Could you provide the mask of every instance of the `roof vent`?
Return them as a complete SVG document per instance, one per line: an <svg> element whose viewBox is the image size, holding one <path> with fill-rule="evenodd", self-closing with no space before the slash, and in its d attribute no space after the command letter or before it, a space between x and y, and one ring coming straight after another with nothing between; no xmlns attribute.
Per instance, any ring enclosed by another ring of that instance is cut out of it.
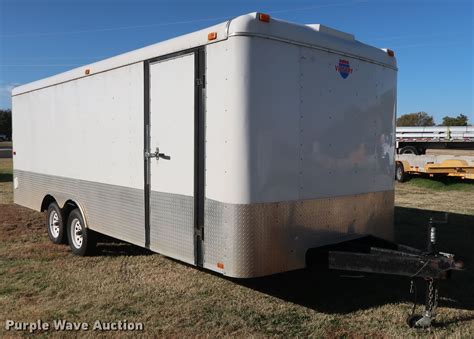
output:
<svg viewBox="0 0 474 339"><path fill-rule="evenodd" d="M355 39L355 36L351 34L340 31L320 24L307 24L306 26L316 31L337 37L341 39L352 41L356 40Z"/></svg>

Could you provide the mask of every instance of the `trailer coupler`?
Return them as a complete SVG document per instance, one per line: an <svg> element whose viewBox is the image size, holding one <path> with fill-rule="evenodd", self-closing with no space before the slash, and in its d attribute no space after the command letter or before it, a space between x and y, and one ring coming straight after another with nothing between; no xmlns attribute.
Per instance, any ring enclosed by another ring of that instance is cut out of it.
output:
<svg viewBox="0 0 474 339"><path fill-rule="evenodd" d="M342 247L344 250L329 250L327 254L328 264L330 269L402 276L410 277L410 292L415 294L415 301L411 314L407 317L407 322L410 327L430 327L435 316L438 302L438 280L450 278L452 270L462 270L464 265L462 261L456 261L453 254L435 251L436 237L436 230L435 223L431 218L428 225L429 242L426 251L385 241L374 237L366 237L363 242L352 241L350 246ZM426 294L425 309L423 314L415 314L416 302L416 289L415 278L422 278L426 283Z"/></svg>

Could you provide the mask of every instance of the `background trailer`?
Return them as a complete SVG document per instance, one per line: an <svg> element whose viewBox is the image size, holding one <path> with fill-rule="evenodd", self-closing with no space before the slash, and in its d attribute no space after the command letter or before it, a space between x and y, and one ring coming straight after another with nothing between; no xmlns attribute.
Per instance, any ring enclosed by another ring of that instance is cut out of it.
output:
<svg viewBox="0 0 474 339"><path fill-rule="evenodd" d="M320 25L298 25L277 20L253 12L215 26L15 88L13 92L14 194L15 203L37 210L47 210L48 231L53 241L61 242L67 234L74 253L84 254L92 243L93 230L232 277L256 277L305 267L307 250L369 235L390 240L393 236L395 111L396 93L396 62L392 51L375 48L355 40L354 36Z"/></svg>

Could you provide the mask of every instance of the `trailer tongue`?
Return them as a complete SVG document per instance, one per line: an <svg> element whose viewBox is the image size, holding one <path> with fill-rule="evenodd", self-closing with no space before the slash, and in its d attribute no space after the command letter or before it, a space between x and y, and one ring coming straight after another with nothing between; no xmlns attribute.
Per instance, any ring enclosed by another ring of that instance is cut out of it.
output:
<svg viewBox="0 0 474 339"><path fill-rule="evenodd" d="M415 299L411 314L407 317L407 322L410 327L430 327L435 317L438 300L438 280L449 279L452 270L462 270L464 266L463 261L456 261L453 254L435 251L436 239L436 224L444 223L448 221L434 221L431 217L428 224L428 243L425 251L412 247L391 242L371 236L346 242L332 247L326 252L328 267L335 270L364 272L368 273L398 275L410 277L410 293L415 293ZM423 279L426 284L426 295L425 308L423 314L415 314L417 298L415 278Z"/></svg>

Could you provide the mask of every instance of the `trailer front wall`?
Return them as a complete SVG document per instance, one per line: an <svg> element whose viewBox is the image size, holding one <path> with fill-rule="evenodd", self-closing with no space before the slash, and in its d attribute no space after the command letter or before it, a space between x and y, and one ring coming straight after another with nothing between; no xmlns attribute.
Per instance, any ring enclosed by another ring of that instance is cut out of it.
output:
<svg viewBox="0 0 474 339"><path fill-rule="evenodd" d="M207 47L206 160L205 266L231 276L244 277L260 276L304 267L306 251L311 248L371 234L387 239L393 238L394 125L396 90L396 71L378 64L330 52L258 37L234 36L227 41ZM351 69L348 77L344 78L337 69L341 60L348 61ZM218 263L224 263L224 269L216 269Z"/></svg>
<svg viewBox="0 0 474 339"><path fill-rule="evenodd" d="M39 211L43 199L48 193L55 197L61 205L68 199L76 200L82 206L89 228L140 245L144 245L143 144L143 63L138 63L14 96L12 102L13 107L14 173L14 202Z"/></svg>

